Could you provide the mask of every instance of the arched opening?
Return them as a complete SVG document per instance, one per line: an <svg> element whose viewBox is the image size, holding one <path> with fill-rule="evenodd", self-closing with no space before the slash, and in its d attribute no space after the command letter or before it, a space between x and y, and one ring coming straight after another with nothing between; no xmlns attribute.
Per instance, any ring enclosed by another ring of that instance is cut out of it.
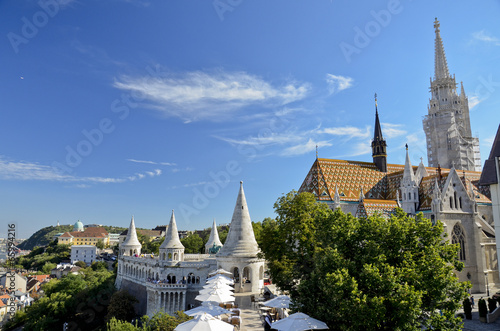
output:
<svg viewBox="0 0 500 331"><path fill-rule="evenodd" d="M263 280L264 276L264 271L263 266L260 266L259 271L259 280Z"/></svg>
<svg viewBox="0 0 500 331"><path fill-rule="evenodd" d="M455 190L454 195L454 203L456 209L458 205L457 202L457 194Z"/></svg>
<svg viewBox="0 0 500 331"><path fill-rule="evenodd" d="M243 276L242 274L243 279L243 283L251 283L252 279L251 278L251 270L248 266L243 269Z"/></svg>
<svg viewBox="0 0 500 331"><path fill-rule="evenodd" d="M178 259L178 253L174 253L173 258L173 260L177 261Z"/></svg>
<svg viewBox="0 0 500 331"><path fill-rule="evenodd" d="M234 281L235 283L239 283L240 281L239 269L236 267L234 267L233 272Z"/></svg>
<svg viewBox="0 0 500 331"><path fill-rule="evenodd" d="M172 253L168 253L168 260L172 260Z"/></svg>
<svg viewBox="0 0 500 331"><path fill-rule="evenodd" d="M187 279L187 283L190 284L194 284L195 282L195 277L193 273L189 273Z"/></svg>
<svg viewBox="0 0 500 331"><path fill-rule="evenodd" d="M462 209L462 197L459 197L459 208Z"/></svg>
<svg viewBox="0 0 500 331"><path fill-rule="evenodd" d="M465 235L462 227L457 223L454 227L453 229L452 236L452 244L459 244L460 248L459 247L458 257L460 261L465 261L466 259L466 254Z"/></svg>
<svg viewBox="0 0 500 331"><path fill-rule="evenodd" d="M453 199L450 195L449 199L450 209L453 209Z"/></svg>

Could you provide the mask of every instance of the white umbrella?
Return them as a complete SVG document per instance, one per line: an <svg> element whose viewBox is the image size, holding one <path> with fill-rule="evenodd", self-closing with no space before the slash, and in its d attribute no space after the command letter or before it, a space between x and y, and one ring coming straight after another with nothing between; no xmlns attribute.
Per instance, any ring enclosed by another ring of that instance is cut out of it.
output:
<svg viewBox="0 0 500 331"><path fill-rule="evenodd" d="M222 282L216 282L212 283L209 283L204 285L203 288L206 289L218 289L234 291L234 289L233 287Z"/></svg>
<svg viewBox="0 0 500 331"><path fill-rule="evenodd" d="M283 295L281 295L262 303L265 306L279 308L289 308L290 302L291 300L289 296Z"/></svg>
<svg viewBox="0 0 500 331"><path fill-rule="evenodd" d="M235 301L235 297L227 292L219 290L212 290L207 293L200 294L194 298L196 299L194 300L203 301L214 301L220 303L229 302L233 302Z"/></svg>
<svg viewBox="0 0 500 331"><path fill-rule="evenodd" d="M207 275L212 276L219 274L224 275L234 276L233 275L232 273L221 268L215 271L211 272Z"/></svg>
<svg viewBox="0 0 500 331"><path fill-rule="evenodd" d="M235 282L231 279L225 276L218 274L218 275L208 278L206 282L207 283L221 282L225 283L229 285L233 285L234 283Z"/></svg>
<svg viewBox="0 0 500 331"><path fill-rule="evenodd" d="M206 314L199 315L188 321L178 325L174 330L175 331L220 331L233 331L235 327L230 324L214 318L210 315L205 313Z"/></svg>
<svg viewBox="0 0 500 331"><path fill-rule="evenodd" d="M232 291L235 289L222 288L216 287L214 288L205 288L199 291L199 294L205 294L210 293L214 291L219 291L228 295L234 295Z"/></svg>
<svg viewBox="0 0 500 331"><path fill-rule="evenodd" d="M306 314L298 312L293 314L288 317L273 323L272 324L272 328L277 330L284 331L291 331L291 330L295 331L317 329L329 329L327 325L323 322L318 320L311 317Z"/></svg>
<svg viewBox="0 0 500 331"><path fill-rule="evenodd" d="M209 314L212 316L216 316L224 314L231 314L232 312L217 305L207 304L208 305L204 305L185 311L185 314L192 316L202 315L205 313Z"/></svg>

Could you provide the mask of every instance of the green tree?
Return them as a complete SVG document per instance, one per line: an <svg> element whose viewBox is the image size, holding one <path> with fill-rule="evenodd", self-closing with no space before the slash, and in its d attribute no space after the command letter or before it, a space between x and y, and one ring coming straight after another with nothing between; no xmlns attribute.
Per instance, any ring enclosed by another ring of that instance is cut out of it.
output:
<svg viewBox="0 0 500 331"><path fill-rule="evenodd" d="M119 320L126 321L130 322L135 316L134 304L138 302L136 298L123 289L119 291L114 293L111 298L110 303L108 307L108 314L106 318L109 322L113 317Z"/></svg>
<svg viewBox="0 0 500 331"><path fill-rule="evenodd" d="M201 237L196 233L190 235L185 238L181 239L181 243L184 245L185 249L185 253L191 254L202 253L203 245L203 241Z"/></svg>
<svg viewBox="0 0 500 331"><path fill-rule="evenodd" d="M105 248L105 244L104 244L103 240L98 240L96 244L96 247L100 250L101 250Z"/></svg>
<svg viewBox="0 0 500 331"><path fill-rule="evenodd" d="M78 261L74 263L74 265L82 268L86 268L87 266L87 264L83 261Z"/></svg>
<svg viewBox="0 0 500 331"><path fill-rule="evenodd" d="M272 279L281 289L289 291L297 310L326 322L332 330L419 330L423 327L444 330L457 330L461 325L462 321L454 316L467 296L468 283L460 283L453 270L460 270L464 266L457 259L458 246L449 243L444 237L443 225L439 221L434 225L420 214L413 218L408 216L400 209L389 219L378 216L359 218L344 214L339 210L334 212L325 204L316 202L315 196L309 193L297 193L292 191L278 199L275 205L276 221L266 220L262 225L261 248L267 261Z"/></svg>

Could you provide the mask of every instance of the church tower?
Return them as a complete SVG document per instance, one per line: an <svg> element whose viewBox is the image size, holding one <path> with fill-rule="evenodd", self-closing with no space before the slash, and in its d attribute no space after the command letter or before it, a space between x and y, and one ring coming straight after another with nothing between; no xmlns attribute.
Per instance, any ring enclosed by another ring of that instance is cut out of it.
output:
<svg viewBox="0 0 500 331"><path fill-rule="evenodd" d="M387 148L386 142L383 138L381 127L378 115L377 102L377 94L375 94L375 105L376 109L374 137L372 143L371 142L373 162L381 172L387 172L387 157L386 146Z"/></svg>
<svg viewBox="0 0 500 331"><path fill-rule="evenodd" d="M472 136L470 122L468 100L462 84L460 95L457 94L457 84L454 76L450 75L447 64L443 43L440 35L439 22L436 17L434 24L435 32L435 58L434 81L431 77L430 87L431 97L429 101L428 112L423 121L423 126L426 136L428 163L432 167L452 168L452 164L459 170L471 170L480 171L481 165L479 150L479 139Z"/></svg>

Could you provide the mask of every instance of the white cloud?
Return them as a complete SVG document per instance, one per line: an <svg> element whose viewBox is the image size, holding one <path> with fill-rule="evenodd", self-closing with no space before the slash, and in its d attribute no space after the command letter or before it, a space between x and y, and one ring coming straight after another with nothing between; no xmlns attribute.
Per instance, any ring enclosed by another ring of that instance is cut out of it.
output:
<svg viewBox="0 0 500 331"><path fill-rule="evenodd" d="M326 76L326 80L328 87L329 93L332 94L336 93L351 87L353 83L353 79L351 77L336 75L331 74L327 74Z"/></svg>
<svg viewBox="0 0 500 331"><path fill-rule="evenodd" d="M272 133L269 135L255 136L249 137L245 139L234 139L223 137L217 136L213 136L216 138L229 143L233 145L247 145L251 146L272 145L276 144L281 145L292 142L298 141L302 139L300 136L295 133L282 133L280 134L276 133Z"/></svg>
<svg viewBox="0 0 500 331"><path fill-rule="evenodd" d="M500 39L494 36L489 35L485 30L481 30L472 34L473 38L477 40L492 44L498 46L500 46Z"/></svg>
<svg viewBox="0 0 500 331"><path fill-rule="evenodd" d="M50 181L65 182L88 183L120 183L145 178L147 174L148 176L153 177L161 175L161 170L156 169L152 172L141 173L137 173L131 176L119 178L107 177L79 177L63 173L57 169L53 167L25 161L11 161L0 155L0 180L31 180ZM76 187L86 187L85 184L80 184Z"/></svg>
<svg viewBox="0 0 500 331"><path fill-rule="evenodd" d="M172 166L176 166L176 164L175 163L165 162L159 162L144 160L128 159L126 160L132 162L136 163L140 163L156 165Z"/></svg>
<svg viewBox="0 0 500 331"><path fill-rule="evenodd" d="M307 142L299 144L286 148L281 154L285 156L292 156L301 155L314 151L318 148L326 146L332 146L331 142L325 141L319 141L315 142L314 140L310 138Z"/></svg>
<svg viewBox="0 0 500 331"><path fill-rule="evenodd" d="M371 133L371 128L368 126L365 127L365 129L349 126L344 126L346 127L337 127L325 128L318 131L318 133L327 134L337 136L343 136L349 139L354 138L366 138L370 137Z"/></svg>
<svg viewBox="0 0 500 331"><path fill-rule="evenodd" d="M481 102L483 100L480 100L478 96L474 95L470 95L468 98L469 109L471 110Z"/></svg>
<svg viewBox="0 0 500 331"><path fill-rule="evenodd" d="M403 135L407 133L405 130L400 129L401 125L401 124L381 123L383 136L387 138L394 138Z"/></svg>
<svg viewBox="0 0 500 331"><path fill-rule="evenodd" d="M355 144L351 149L351 153L346 156L351 157L367 154L371 154L372 151L370 142L365 141Z"/></svg>
<svg viewBox="0 0 500 331"><path fill-rule="evenodd" d="M310 90L309 84L301 84L292 81L280 86L275 86L259 77L243 72L226 72L222 70L210 72L198 71L186 72L177 74L165 73L160 77L147 76L143 77L122 76L114 82L114 87L131 92L132 95L138 95L137 99L141 99L167 116L182 118L186 122L205 120L220 121L229 120L236 110L251 105L268 106L272 107L285 105L304 98Z"/></svg>

